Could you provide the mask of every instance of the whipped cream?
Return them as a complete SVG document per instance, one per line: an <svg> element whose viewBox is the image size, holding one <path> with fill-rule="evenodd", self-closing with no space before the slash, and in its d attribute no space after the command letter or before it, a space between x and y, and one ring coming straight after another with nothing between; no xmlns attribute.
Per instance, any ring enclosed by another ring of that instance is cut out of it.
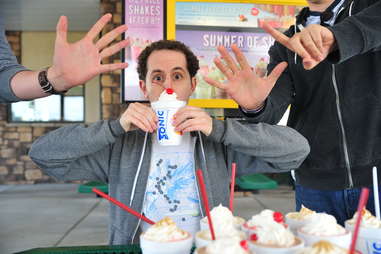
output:
<svg viewBox="0 0 381 254"><path fill-rule="evenodd" d="M212 218L213 224L215 223L221 225L233 223L235 225L241 225L244 223L244 219L243 219L239 217L235 217L229 209L225 207L221 204L218 206L213 208L210 212ZM203 223L208 223L207 217L205 216L202 220Z"/></svg>
<svg viewBox="0 0 381 254"><path fill-rule="evenodd" d="M331 215L329 215L325 213L316 213L313 218L313 221L310 221L304 226L300 229L302 232L313 235L322 236L331 236L345 234L346 232L345 228L338 224L337 223L336 218Z"/></svg>
<svg viewBox="0 0 381 254"><path fill-rule="evenodd" d="M363 209L363 213L362 215L360 227L372 228L381 228L381 220L378 219L370 213L367 209ZM355 225L357 219L358 213L356 212L352 219L351 219L346 222L352 225Z"/></svg>
<svg viewBox="0 0 381 254"><path fill-rule="evenodd" d="M177 99L177 95L174 91L172 94L168 94L166 90L164 90L160 95L158 99L158 101L176 101Z"/></svg>
<svg viewBox="0 0 381 254"><path fill-rule="evenodd" d="M295 237L292 233L292 232L285 228L282 224L276 223L270 223L263 227L258 227L255 233L255 238L257 239L253 239L253 234L251 238L255 242L264 245L268 246L285 247L289 247L295 244Z"/></svg>
<svg viewBox="0 0 381 254"><path fill-rule="evenodd" d="M252 216L252 217L246 224L249 228L266 227L273 224L279 224L274 219L274 211L267 209L265 209L260 213L256 215Z"/></svg>
<svg viewBox="0 0 381 254"><path fill-rule="evenodd" d="M205 254L233 254L231 253L238 254L248 254L249 252L243 248L240 244L240 240L227 238L227 239L218 239L212 242L205 247L203 252L200 253Z"/></svg>
<svg viewBox="0 0 381 254"><path fill-rule="evenodd" d="M144 233L143 232L143 237L146 239L157 242L165 242L181 240L188 238L190 234L183 230L177 227L177 226L174 221L170 218L169 217L165 217L165 218L156 223L152 226Z"/></svg>
<svg viewBox="0 0 381 254"><path fill-rule="evenodd" d="M302 207L299 212L291 212L286 215L287 218L297 220L303 220L310 219L314 214L315 216L316 212L307 208L302 205Z"/></svg>
<svg viewBox="0 0 381 254"><path fill-rule="evenodd" d="M237 236L240 237L241 236L241 232L236 229L235 222L235 218L229 209L225 207L220 204L219 206L213 208L210 213L212 218L213 226L216 238L229 237ZM206 238L206 239L210 239L211 237L209 231L207 229L206 233L202 233L202 236ZM203 223L208 223L207 217L204 217L202 220Z"/></svg>
<svg viewBox="0 0 381 254"><path fill-rule="evenodd" d="M338 246L327 241L321 241L314 243L312 246L304 248L303 250L298 253L299 254L347 254L348 252L349 251L345 249Z"/></svg>

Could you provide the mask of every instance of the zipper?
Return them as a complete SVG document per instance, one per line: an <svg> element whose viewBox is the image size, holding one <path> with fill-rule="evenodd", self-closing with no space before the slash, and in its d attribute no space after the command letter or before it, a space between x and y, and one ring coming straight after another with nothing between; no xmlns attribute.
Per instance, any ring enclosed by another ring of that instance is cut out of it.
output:
<svg viewBox="0 0 381 254"><path fill-rule="evenodd" d="M141 222L141 218L140 217L137 225L135 229L132 237L131 244L133 244L136 234L140 226ZM146 196L146 190L143 198L143 202L144 203ZM145 204L143 204L141 209L140 212L141 215L143 211L143 205ZM148 179L146 185L145 190L147 189L148 181Z"/></svg>
<svg viewBox="0 0 381 254"><path fill-rule="evenodd" d="M195 164L194 173L195 181L196 185L196 189L199 201L199 207L201 214L202 219L204 216L204 215L201 203L202 202L201 199L199 192L199 186L196 174L196 168L197 168ZM202 144L200 139L200 145L202 148ZM203 157L205 161L205 166L206 164L206 162L205 157ZM201 137L199 133L199 137L201 140ZM193 160L196 162L196 159ZM194 151L196 151L195 148ZM205 156L204 153L203 156ZM202 151L203 153L203 148Z"/></svg>
<svg viewBox="0 0 381 254"><path fill-rule="evenodd" d="M347 142L346 135L343 122L342 117L340 106L339 92L338 90L336 78L335 73L335 65L332 65L332 81L336 96L336 104L338 115L341 130L342 134L343 147L344 153L345 163L347 171L349 184L349 188L353 188L353 180L351 172L351 167L349 157Z"/></svg>
<svg viewBox="0 0 381 254"><path fill-rule="evenodd" d="M135 185L137 184L137 180L140 174L140 170L145 153L147 140L148 136L148 134L146 131L144 143L143 145L142 156L141 156L138 168L137 176L135 180L134 181L133 191L130 198L131 199L130 206L131 208L135 192ZM138 223L135 229L132 238L131 243L132 245L139 227L141 222L141 218L139 218ZM148 178L147 180L145 190L143 198L143 203L142 207L140 211L140 214L142 214L144 202L146 197L146 191L148 184Z"/></svg>

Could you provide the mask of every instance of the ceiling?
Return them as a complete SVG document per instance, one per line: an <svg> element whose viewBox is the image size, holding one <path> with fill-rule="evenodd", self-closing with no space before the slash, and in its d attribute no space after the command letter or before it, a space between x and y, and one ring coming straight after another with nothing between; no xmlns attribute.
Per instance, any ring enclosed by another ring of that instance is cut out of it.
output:
<svg viewBox="0 0 381 254"><path fill-rule="evenodd" d="M69 31L87 31L96 21L100 16L100 0L0 0L0 24L4 24L6 30L21 31L55 31L56 24L60 16L64 15L68 16L69 22Z"/></svg>

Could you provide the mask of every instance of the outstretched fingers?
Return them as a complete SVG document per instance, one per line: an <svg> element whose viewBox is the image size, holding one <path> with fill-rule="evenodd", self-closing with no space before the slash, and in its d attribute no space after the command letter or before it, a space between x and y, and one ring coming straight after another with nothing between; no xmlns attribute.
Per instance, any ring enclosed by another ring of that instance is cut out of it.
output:
<svg viewBox="0 0 381 254"><path fill-rule="evenodd" d="M96 43L96 47L100 50L104 48L112 42L120 35L125 32L128 28L127 25L122 25L118 27L109 32L100 38Z"/></svg>
<svg viewBox="0 0 381 254"><path fill-rule="evenodd" d="M275 85L275 84L281 75L287 67L288 66L287 62L282 62L278 64L267 77L267 81L268 79L271 85Z"/></svg>
<svg viewBox="0 0 381 254"><path fill-rule="evenodd" d="M97 38L99 34L107 23L111 20L112 15L108 13L108 14L103 15L92 27L88 33L87 32L86 38L93 40Z"/></svg>
<svg viewBox="0 0 381 254"><path fill-rule="evenodd" d="M246 58L242 52L235 43L231 47L236 59L240 66L242 70L249 69L251 69L251 67Z"/></svg>

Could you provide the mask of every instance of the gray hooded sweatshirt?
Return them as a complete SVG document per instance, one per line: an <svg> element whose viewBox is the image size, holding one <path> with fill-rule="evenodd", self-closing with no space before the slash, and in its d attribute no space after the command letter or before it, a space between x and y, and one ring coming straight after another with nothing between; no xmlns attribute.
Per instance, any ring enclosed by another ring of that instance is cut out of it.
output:
<svg viewBox="0 0 381 254"><path fill-rule="evenodd" d="M32 146L29 154L33 161L49 175L59 180L94 180L108 183L109 189L109 195L138 211L142 211L151 159L151 135L140 130L125 132L118 120L108 120L95 123L87 127L80 124L66 126L51 132L35 141ZM196 137L196 142L194 154L195 168L203 170L210 206L213 207L221 204L228 206L230 171L231 162L237 162L237 176L261 172L282 172L297 168L303 161L309 152L309 146L305 138L291 128L258 123L254 124L228 119L225 121L213 120L213 129L210 135L206 136L198 132L190 133ZM110 205L109 242L114 245L128 244L137 241L140 220L115 205ZM205 208L200 207L203 217Z"/></svg>

